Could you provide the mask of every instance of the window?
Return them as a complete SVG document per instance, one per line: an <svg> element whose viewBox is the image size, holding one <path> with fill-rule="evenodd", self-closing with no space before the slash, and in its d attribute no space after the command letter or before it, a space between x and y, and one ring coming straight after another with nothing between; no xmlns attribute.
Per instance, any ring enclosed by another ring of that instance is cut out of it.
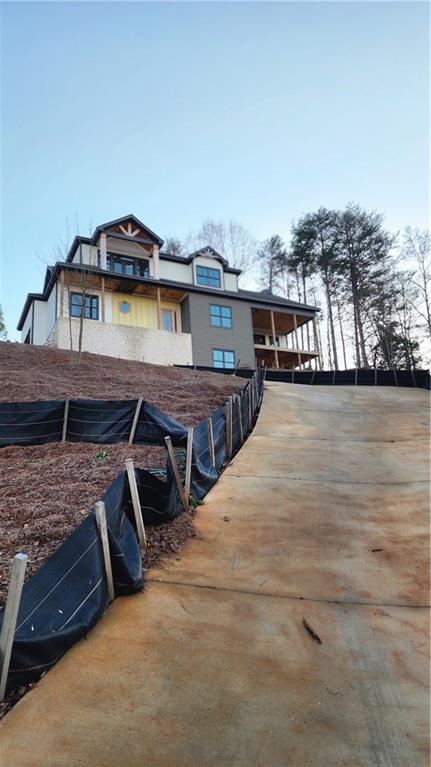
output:
<svg viewBox="0 0 431 767"><path fill-rule="evenodd" d="M216 349L213 349L213 366L216 368L228 368L235 369L235 355L233 351Z"/></svg>
<svg viewBox="0 0 431 767"><path fill-rule="evenodd" d="M91 319L98 320L99 316L99 301L98 296L92 295L85 295L85 298L82 293L74 293L71 294L70 303L70 315L78 318L82 316L82 308L84 302L84 317L87 319Z"/></svg>
<svg viewBox="0 0 431 767"><path fill-rule="evenodd" d="M173 310L162 309L162 326L163 330L167 331L176 332L176 312Z"/></svg>
<svg viewBox="0 0 431 767"><path fill-rule="evenodd" d="M136 258L125 256L116 255L109 253L107 255L107 270L117 272L115 273L134 276L149 277L149 261L146 259Z"/></svg>
<svg viewBox="0 0 431 767"><path fill-rule="evenodd" d="M217 288L221 288L221 279L220 270L198 265L196 267L196 276L197 284Z"/></svg>
<svg viewBox="0 0 431 767"><path fill-rule="evenodd" d="M280 345L280 341L279 336L276 336L275 346L279 347ZM273 338L272 334L269 338L269 342L270 346L274 346Z"/></svg>
<svg viewBox="0 0 431 767"><path fill-rule="evenodd" d="M266 345L266 340L265 335L259 334L254 334L253 339L254 337L254 344L259 345Z"/></svg>
<svg viewBox="0 0 431 767"><path fill-rule="evenodd" d="M131 305L130 303L126 301L123 301L119 303L119 309L121 313L125 314L130 313L131 309Z"/></svg>
<svg viewBox="0 0 431 767"><path fill-rule="evenodd" d="M212 326L228 328L232 328L232 311L231 307L211 304L210 307L210 322Z"/></svg>

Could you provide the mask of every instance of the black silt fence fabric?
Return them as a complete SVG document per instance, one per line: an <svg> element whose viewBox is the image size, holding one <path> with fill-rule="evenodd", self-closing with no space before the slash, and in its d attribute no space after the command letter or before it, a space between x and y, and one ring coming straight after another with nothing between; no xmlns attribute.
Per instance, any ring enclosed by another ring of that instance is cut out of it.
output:
<svg viewBox="0 0 431 767"><path fill-rule="evenodd" d="M37 679L46 671L77 641L86 635L104 613L108 604L108 595L102 549L94 512L91 512L66 539L56 551L24 585L20 605L7 685L7 692ZM116 595L129 594L143 587L143 579L141 557L135 533L126 513L127 508L124 476L119 475L109 488L103 497L105 503L114 585ZM0 626L3 620L4 609L0 609Z"/></svg>
<svg viewBox="0 0 431 767"><path fill-rule="evenodd" d="M355 385L355 370L343 370L336 372L335 381L334 380L335 385Z"/></svg>
<svg viewBox="0 0 431 767"><path fill-rule="evenodd" d="M202 421L194 428L193 433L192 467L191 474L191 495L198 500L202 499L217 480L219 475L216 467L212 465L209 447L208 430L208 425L207 421Z"/></svg>
<svg viewBox="0 0 431 767"><path fill-rule="evenodd" d="M249 408L249 401L250 393L248 385L244 390L242 394L241 401L241 411L243 430L244 436L248 433L250 429Z"/></svg>
<svg viewBox="0 0 431 767"><path fill-rule="evenodd" d="M7 403L0 403L0 446L21 445L35 445L60 440L62 436L64 412L64 401L51 401L37 402Z"/></svg>
<svg viewBox="0 0 431 767"><path fill-rule="evenodd" d="M135 473L141 508L144 523L155 525L170 521L180 514L182 507L181 500L169 465L167 471L167 480L166 482L144 469L135 468ZM134 512L130 501L130 514Z"/></svg>
<svg viewBox="0 0 431 767"><path fill-rule="evenodd" d="M233 453L237 451L241 445L240 432L239 426L238 407L236 398L234 398L232 402L232 451Z"/></svg>
<svg viewBox="0 0 431 767"><path fill-rule="evenodd" d="M89 400L70 400L66 437L67 441L74 442L113 443L126 441L129 437L137 404L136 400L125 401Z"/></svg>
<svg viewBox="0 0 431 767"><path fill-rule="evenodd" d="M187 440L187 429L181 424L148 402L143 402L141 408L134 440L134 443L141 444L164 444L164 438L170 435L173 445L179 447L186 446Z"/></svg>
<svg viewBox="0 0 431 767"><path fill-rule="evenodd" d="M213 428L213 434L216 469L219 472L227 460L226 433L226 408L223 404L215 410L211 415L211 419Z"/></svg>

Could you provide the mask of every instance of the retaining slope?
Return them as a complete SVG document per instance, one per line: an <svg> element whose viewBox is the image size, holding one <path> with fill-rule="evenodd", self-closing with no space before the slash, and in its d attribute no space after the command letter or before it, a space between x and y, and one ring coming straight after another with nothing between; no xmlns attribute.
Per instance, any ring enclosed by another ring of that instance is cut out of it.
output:
<svg viewBox="0 0 431 767"><path fill-rule="evenodd" d="M0 761L28 767L148 765L284 767L288 765L347 767L428 765L428 588L428 397L424 390L307 387L268 383L256 430L208 495L197 517L198 535L179 559L168 561L162 569L150 571L147 592L116 601L85 642L78 643L0 724ZM321 638L320 645L304 627L303 618Z"/></svg>

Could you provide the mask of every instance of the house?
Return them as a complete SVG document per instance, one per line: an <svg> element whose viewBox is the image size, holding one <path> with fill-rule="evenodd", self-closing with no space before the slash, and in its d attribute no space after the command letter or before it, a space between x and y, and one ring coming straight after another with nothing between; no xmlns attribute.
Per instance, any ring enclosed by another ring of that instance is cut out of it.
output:
<svg viewBox="0 0 431 767"><path fill-rule="evenodd" d="M268 293L243 290L238 287L239 270L234 268L211 247L205 247L185 257L163 252L163 240L132 214L96 227L92 237L76 236L65 260L48 267L42 292L28 294L18 325L24 343L76 350L80 341L82 350L122 358L161 364L190 364L229 368L239 365L253 367L264 362L269 367L294 368L315 359L318 365L319 351L316 327L316 307L296 303Z"/></svg>

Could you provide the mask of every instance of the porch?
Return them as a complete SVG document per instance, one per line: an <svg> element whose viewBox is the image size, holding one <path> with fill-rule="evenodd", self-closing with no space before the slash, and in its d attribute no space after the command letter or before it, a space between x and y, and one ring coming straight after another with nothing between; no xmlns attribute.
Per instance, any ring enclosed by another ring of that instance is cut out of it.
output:
<svg viewBox="0 0 431 767"><path fill-rule="evenodd" d="M291 369L309 367L313 359L315 369L320 369L320 350L316 320L314 314L305 312L297 313L286 310L275 310L252 307L252 318L256 364L258 366L263 364L269 368Z"/></svg>

